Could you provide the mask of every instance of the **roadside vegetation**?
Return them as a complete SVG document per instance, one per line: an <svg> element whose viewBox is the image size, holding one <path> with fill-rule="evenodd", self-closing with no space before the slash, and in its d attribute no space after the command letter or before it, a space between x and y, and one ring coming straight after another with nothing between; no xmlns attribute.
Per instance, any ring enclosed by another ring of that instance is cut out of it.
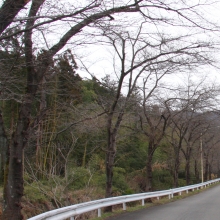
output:
<svg viewBox="0 0 220 220"><path fill-rule="evenodd" d="M52 84L53 94L47 96L48 103L56 96L59 106L51 106L50 114L40 123L41 127L36 127L39 135L34 135L25 152L24 169L24 196L22 200L23 215L27 218L49 210L80 203L105 197L106 172L105 167L105 141L107 136L105 128L105 115L96 116L102 111L97 99L114 92L93 80L82 80L77 74L70 83L76 83L78 90L64 92L67 97L75 97L75 101L68 106L67 98L61 98L59 94L63 94L57 85L59 81L54 82L56 87L57 95ZM219 169L219 163L217 157L220 152L218 142L218 114L214 112L191 112L190 108L170 110L154 104L148 107L148 115L157 122L159 133L160 129L158 121L163 119L161 115L169 114L170 119L166 131L152 158L152 191L172 188L201 182L201 143L203 144L204 180L207 180L218 177ZM136 109L142 110L138 104L140 97L136 97L138 100L132 99L131 108L126 109L124 121L121 126L120 133L117 143L117 152L114 169L112 196L118 196L146 191L147 171L146 167L149 145L149 138L142 132L143 128L148 129L148 124L143 125L136 113ZM16 109L5 103L2 107L8 131L18 114ZM187 138L193 134L196 140L191 148L189 174L186 168L187 163L184 152L187 148ZM178 143L179 139L179 125L188 130L183 137L178 156L172 144L174 140ZM178 179L175 178L175 157L179 158ZM97 215L96 211L80 216L83 220ZM152 204L146 206L165 203L167 199L158 200L152 200ZM139 206L127 209L138 209ZM201 136L202 129L206 131ZM78 121L72 126L74 120ZM66 62L67 68L70 63ZM200 125L196 128L192 126ZM3 193L0 198L3 199Z"/></svg>
<svg viewBox="0 0 220 220"><path fill-rule="evenodd" d="M201 1L197 4L189 0L180 2L153 0L116 1L106 0L64 1L56 0L3 0L0 7L0 180L1 218L5 220L21 220L54 209L91 200L135 193L154 191L192 184L218 177L220 173L220 141L219 86L216 79L211 77L219 71L218 64L219 38L215 39L220 28L217 20L206 13L217 8L218 2ZM108 206L104 212L112 212L114 207ZM87 214L80 219L88 219Z"/></svg>

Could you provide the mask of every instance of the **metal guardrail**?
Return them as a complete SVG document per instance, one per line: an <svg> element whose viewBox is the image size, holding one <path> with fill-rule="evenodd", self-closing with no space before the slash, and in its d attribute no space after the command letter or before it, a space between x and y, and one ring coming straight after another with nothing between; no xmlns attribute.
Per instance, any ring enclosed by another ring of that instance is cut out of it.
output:
<svg viewBox="0 0 220 220"><path fill-rule="evenodd" d="M61 208L46 212L41 214L34 217L29 218L28 220L64 220L68 218L70 218L70 220L74 220L74 216L95 210L98 210L98 217L101 217L101 208L119 204L123 204L123 210L126 210L126 203L140 200L142 203L142 207L144 204L144 200L148 198L158 198L164 196L168 196L170 200L172 197L173 199L174 194L179 194L180 196L182 192L186 191L187 194L190 190L194 191L196 189L202 188L217 182L220 182L220 177L219 179L211 180L203 183L176 188L168 190L159 191L151 192L136 194L108 198L82 203Z"/></svg>

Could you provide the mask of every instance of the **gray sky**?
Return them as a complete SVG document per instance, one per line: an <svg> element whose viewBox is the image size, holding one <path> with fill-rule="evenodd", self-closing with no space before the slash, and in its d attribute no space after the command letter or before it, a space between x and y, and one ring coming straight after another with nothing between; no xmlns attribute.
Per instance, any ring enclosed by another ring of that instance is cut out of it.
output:
<svg viewBox="0 0 220 220"><path fill-rule="evenodd" d="M111 47L98 44L94 45L91 44L92 39L91 37L87 38L84 34L90 34L96 29L89 28L85 28L78 36L69 41L65 49L69 48L77 55L78 61L78 65L81 67L78 71L82 77L90 77L81 64L80 60L84 63L88 71L93 74L98 78L102 78L104 75L108 74L112 76L120 70L120 64L115 58L115 53ZM41 28L34 32L34 36L35 48L45 48L52 46L66 30L68 30L72 24L71 21L66 20L65 22L58 22L49 26L49 30ZM197 3L206 4L204 7L200 7L201 18L207 18L216 23L220 26L220 1L215 2L215 4L211 4L212 0L188 0L187 2L192 5ZM53 4L55 5L48 10L48 13L55 13L66 12L69 10L73 10L77 5L75 4L83 4L88 1L65 0L52 2L48 0L48 5ZM148 30L161 32L164 30L164 32L173 36L181 32L190 34L199 31L194 28L187 28L187 29L176 27L170 25L156 26L152 24L148 24ZM205 80L220 82L218 70L210 66L208 66L194 71L195 73L203 76L208 74L209 78ZM201 32L195 36L201 39L206 39L219 40L219 32ZM115 22L123 21L123 19L132 23L135 19L139 19L138 15L133 13L130 15L126 14L118 16L114 14ZM184 76L179 73L174 75L165 77L164 82L180 83L184 81ZM174 16L161 10L155 11L153 8L151 12L161 16ZM181 0L174 1L168 0L171 2L177 7ZM17 16L21 17L25 15L24 11ZM132 26L133 32L138 26L138 22L136 27ZM87 44L81 45L82 41L87 41ZM126 31L131 32L131 25ZM47 12L47 9L43 9L42 13ZM216 53L214 56L216 57L220 56ZM193 79L198 80L196 75ZM130 2L132 1L124 0L124 2ZM0 0L0 4L4 1ZM187 20L183 21L187 23ZM120 2L120 0L116 2Z"/></svg>

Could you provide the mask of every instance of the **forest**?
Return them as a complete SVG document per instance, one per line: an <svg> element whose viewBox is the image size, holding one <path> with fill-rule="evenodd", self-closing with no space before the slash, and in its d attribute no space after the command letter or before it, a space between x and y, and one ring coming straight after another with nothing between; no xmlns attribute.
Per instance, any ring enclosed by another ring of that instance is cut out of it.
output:
<svg viewBox="0 0 220 220"><path fill-rule="evenodd" d="M17 220L26 219L49 210L83 202L108 197L173 188L203 182L220 176L220 128L219 87L217 78L212 78L218 70L218 43L215 35L218 31L218 24L204 15L204 7L214 8L216 3L193 3L189 1L181 1L177 4L171 1L145 0L133 1L87 0L80 2L73 0L67 0L50 2L46 0L18 1L4 0L0 9L0 198L1 204L0 219L9 220ZM108 207L105 211L112 211L112 207Z"/></svg>

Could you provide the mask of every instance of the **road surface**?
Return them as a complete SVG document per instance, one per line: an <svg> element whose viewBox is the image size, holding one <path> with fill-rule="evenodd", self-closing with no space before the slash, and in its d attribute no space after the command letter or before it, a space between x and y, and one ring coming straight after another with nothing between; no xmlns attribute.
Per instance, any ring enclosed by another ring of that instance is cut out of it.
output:
<svg viewBox="0 0 220 220"><path fill-rule="evenodd" d="M189 197L173 202L163 205L156 206L148 208L133 212L126 212L120 215L113 217L108 218L108 220L220 220L220 185L216 186L198 194Z"/></svg>

